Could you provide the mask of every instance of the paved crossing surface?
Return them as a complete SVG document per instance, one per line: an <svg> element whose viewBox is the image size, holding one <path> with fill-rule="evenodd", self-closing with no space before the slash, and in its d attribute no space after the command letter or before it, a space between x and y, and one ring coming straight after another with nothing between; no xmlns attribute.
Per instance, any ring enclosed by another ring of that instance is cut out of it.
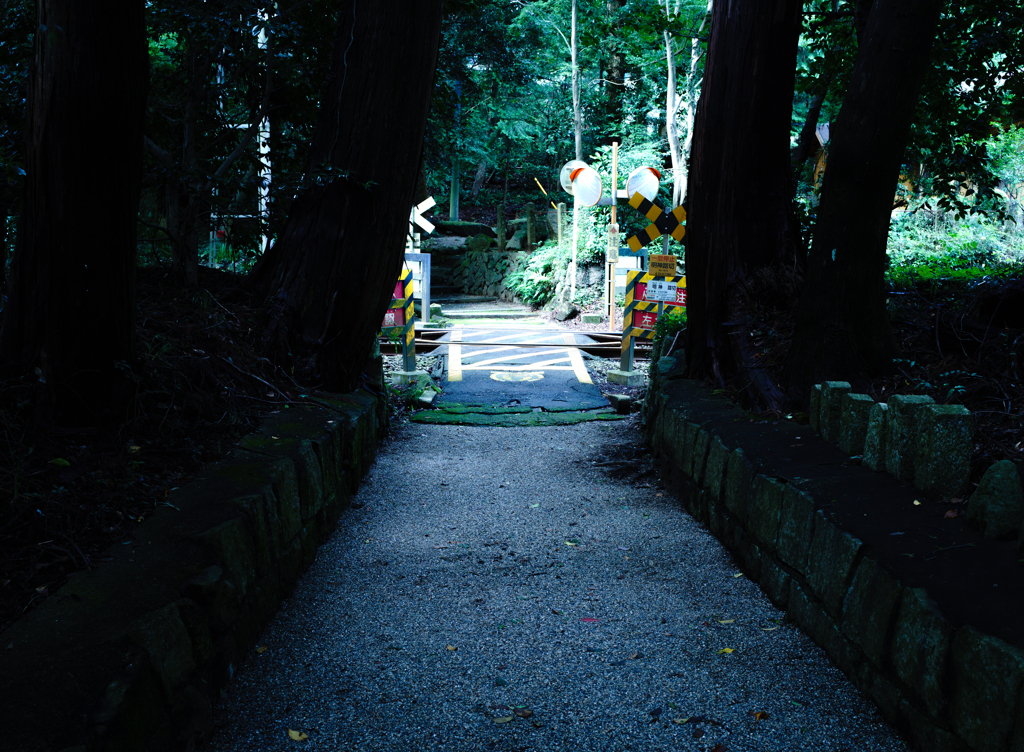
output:
<svg viewBox="0 0 1024 752"><path fill-rule="evenodd" d="M467 323L456 327L446 336L447 382L439 404L486 405L520 405L542 410L587 410L606 407L607 401L592 381L577 345L593 342L589 337L551 327L526 327L512 323L497 325L490 324L471 326Z"/></svg>

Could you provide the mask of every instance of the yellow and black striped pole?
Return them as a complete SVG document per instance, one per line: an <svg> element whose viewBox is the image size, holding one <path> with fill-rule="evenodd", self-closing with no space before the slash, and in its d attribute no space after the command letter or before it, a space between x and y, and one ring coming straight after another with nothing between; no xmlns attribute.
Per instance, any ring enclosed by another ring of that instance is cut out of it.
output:
<svg viewBox="0 0 1024 752"><path fill-rule="evenodd" d="M633 370L634 339L653 339L654 335L653 329L642 328L634 325L635 312L656 312L660 315L664 308L686 307L677 303L639 300L636 290L638 283L648 283L654 280L665 280L676 283L679 288L686 288L686 276L660 277L648 274L642 271L629 271L627 275L620 360L620 370L627 372Z"/></svg>
<svg viewBox="0 0 1024 752"><path fill-rule="evenodd" d="M400 274L399 279L402 294L402 298L393 298L390 303L389 310L401 309L403 313L403 324L391 327L381 327L386 332L400 332L402 340L403 364L403 370L410 372L415 371L415 329L414 324L415 312L413 292L413 275L411 269L405 267Z"/></svg>

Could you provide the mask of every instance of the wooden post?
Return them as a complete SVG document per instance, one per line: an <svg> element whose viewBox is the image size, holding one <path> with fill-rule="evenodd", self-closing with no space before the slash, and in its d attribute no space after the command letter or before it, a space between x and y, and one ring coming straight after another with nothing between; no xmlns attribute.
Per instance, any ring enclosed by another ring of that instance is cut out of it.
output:
<svg viewBox="0 0 1024 752"><path fill-rule="evenodd" d="M607 258L606 273L607 307L609 322L609 331L615 331L615 302L614 297L615 293L616 263L618 255L618 242L617 205L618 196L617 179L618 141L614 139L612 143L613 151L611 190L611 225L609 229L609 254ZM611 244L614 244L614 251L611 253Z"/></svg>
<svg viewBox="0 0 1024 752"><path fill-rule="evenodd" d="M507 234L505 218L504 204L500 203L497 207L497 226L496 230L497 240L497 248L500 252L504 250L507 242Z"/></svg>
<svg viewBox="0 0 1024 752"><path fill-rule="evenodd" d="M526 239L527 243L527 251L533 251L536 244L536 229L535 208L532 202L526 205L527 233Z"/></svg>
<svg viewBox="0 0 1024 752"><path fill-rule="evenodd" d="M570 267L571 279L571 291L569 305L571 307L574 301L576 292L576 272L577 266L578 236L579 232L578 225L578 215L580 207L578 199L574 194L573 227L572 252L572 259Z"/></svg>

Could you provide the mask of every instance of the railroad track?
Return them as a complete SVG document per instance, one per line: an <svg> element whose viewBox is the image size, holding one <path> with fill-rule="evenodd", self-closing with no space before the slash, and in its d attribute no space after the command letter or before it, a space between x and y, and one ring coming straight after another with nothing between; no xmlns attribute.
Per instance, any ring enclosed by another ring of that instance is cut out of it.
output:
<svg viewBox="0 0 1024 752"><path fill-rule="evenodd" d="M596 357L617 358L621 355L621 334L614 332L589 332L578 332L590 338L595 342L584 344L568 344L558 343L557 347L563 349L574 348ZM440 347L448 346L449 342L440 340L444 335L452 333L453 329L423 329L416 332L415 346L417 354L428 355ZM549 343L496 341L463 341L458 344L464 349L470 348L499 346L503 347L544 348L550 349L553 345ZM645 340L635 340L634 359L645 360L649 358L650 348ZM385 354L401 354L401 345L384 338L380 338L380 351Z"/></svg>

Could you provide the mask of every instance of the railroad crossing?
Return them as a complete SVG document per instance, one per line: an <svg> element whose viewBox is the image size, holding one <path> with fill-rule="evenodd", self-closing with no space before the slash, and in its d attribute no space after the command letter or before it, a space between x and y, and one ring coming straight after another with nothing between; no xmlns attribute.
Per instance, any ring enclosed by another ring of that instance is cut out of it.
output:
<svg viewBox="0 0 1024 752"><path fill-rule="evenodd" d="M417 347L443 358L445 375L434 409L416 413L413 419L419 422L501 425L549 425L613 419L617 417L599 388L594 384L585 362L593 349L610 357L614 352L613 334L568 331L519 307L509 306L479 307L468 311L457 306L446 306L446 316L451 316L452 327L444 331L418 333Z"/></svg>

